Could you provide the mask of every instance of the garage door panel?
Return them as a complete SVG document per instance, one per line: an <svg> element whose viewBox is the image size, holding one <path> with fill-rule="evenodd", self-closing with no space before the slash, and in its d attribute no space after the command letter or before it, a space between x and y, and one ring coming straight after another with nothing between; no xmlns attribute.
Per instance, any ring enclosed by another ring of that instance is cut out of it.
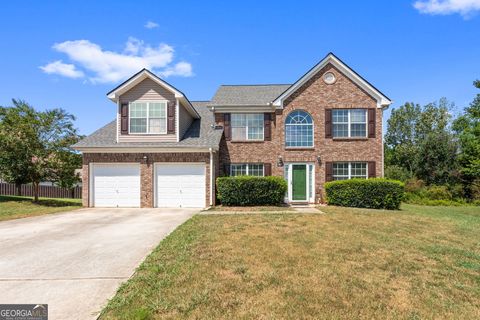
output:
<svg viewBox="0 0 480 320"><path fill-rule="evenodd" d="M137 164L93 164L92 168L93 176L92 182L93 198L93 205L97 207L140 207L140 166Z"/></svg>
<svg viewBox="0 0 480 320"><path fill-rule="evenodd" d="M156 205L159 207L205 207L206 178L205 175L206 168L205 164L193 163L171 164L162 164L155 165L156 177Z"/></svg>

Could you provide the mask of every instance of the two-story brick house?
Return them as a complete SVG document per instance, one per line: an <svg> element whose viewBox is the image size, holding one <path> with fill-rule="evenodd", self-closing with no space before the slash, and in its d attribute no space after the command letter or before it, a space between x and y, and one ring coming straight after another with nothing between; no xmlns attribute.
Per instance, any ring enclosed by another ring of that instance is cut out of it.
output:
<svg viewBox="0 0 480 320"><path fill-rule="evenodd" d="M117 119L73 146L83 153L84 206L171 207L205 207L215 203L215 178L221 175L271 175L284 176L289 186L286 201L292 203L313 203L323 201L323 186L326 181L358 177L365 178L383 176L382 112L391 104L391 100L360 76L334 55L330 53L321 61L294 83L286 85L244 85L220 86L211 101L192 102L180 91L147 70L142 70L110 92L107 97L117 104Z"/></svg>

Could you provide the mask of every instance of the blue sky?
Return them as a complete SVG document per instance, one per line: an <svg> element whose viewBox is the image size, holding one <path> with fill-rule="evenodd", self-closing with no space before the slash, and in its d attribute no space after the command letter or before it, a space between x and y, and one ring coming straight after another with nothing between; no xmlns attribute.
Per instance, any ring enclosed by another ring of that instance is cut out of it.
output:
<svg viewBox="0 0 480 320"><path fill-rule="evenodd" d="M471 82L480 77L480 1L476 0L364 1L235 1L11 1L3 3L0 24L0 105L9 106L13 97L23 99L39 109L61 107L77 116L77 124L82 134L89 134L115 117L115 105L106 98L106 93L141 66L149 66L193 100L209 100L220 84L292 83L331 51L395 101L393 108L407 101L425 103L445 97L457 104L457 112L469 103L477 92Z"/></svg>

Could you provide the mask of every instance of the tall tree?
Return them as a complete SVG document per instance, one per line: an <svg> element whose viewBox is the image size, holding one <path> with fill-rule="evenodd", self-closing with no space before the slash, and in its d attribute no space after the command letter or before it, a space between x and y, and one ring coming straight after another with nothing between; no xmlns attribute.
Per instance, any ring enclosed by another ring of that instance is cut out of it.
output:
<svg viewBox="0 0 480 320"><path fill-rule="evenodd" d="M386 164L403 169L429 183L444 183L450 180L452 171L452 167L455 162L456 152L456 144L450 131L451 116L450 111L453 106L447 99L443 98L436 102L422 106L412 103L407 103L393 110L387 124L387 131L385 137L385 156ZM438 155L431 151L436 149Z"/></svg>
<svg viewBox="0 0 480 320"><path fill-rule="evenodd" d="M417 161L416 176L424 181L428 184L433 184L442 185L454 182L457 170L457 157L458 145L452 134L446 131L434 132L428 134L420 141L418 153L416 157Z"/></svg>
<svg viewBox="0 0 480 320"><path fill-rule="evenodd" d="M405 103L405 104L396 109L392 110L391 115L387 122L387 131L385 135L385 144L386 150L385 155L386 161L388 165L396 165L404 168L413 174L415 170L416 159L416 155L418 151L418 147L416 144L417 137L416 132L417 125L421 111L421 107L419 104L409 103Z"/></svg>
<svg viewBox="0 0 480 320"><path fill-rule="evenodd" d="M465 110L464 114L458 117L454 122L453 129L458 135L460 143L461 152L459 155L460 172L463 180L467 187L467 192L471 192L471 187L475 184L480 186L480 92ZM480 89L480 80L477 80L473 82L476 88Z"/></svg>
<svg viewBox="0 0 480 320"><path fill-rule="evenodd" d="M78 141L79 137L73 123L75 117L62 109L53 109L42 112L38 112L24 101L13 100L13 107L1 108L0 127L0 168L0 172L7 172L8 179L13 181L19 177L34 185L34 200L38 202L39 185L40 181L54 181L60 177L64 168L70 166L72 158L69 154L74 152L68 148L69 143ZM15 171L14 161L17 151L23 151L21 162L22 171ZM72 164L77 166L77 161Z"/></svg>
<svg viewBox="0 0 480 320"><path fill-rule="evenodd" d="M16 185L16 194L21 196L21 185L30 182L30 170L32 159L31 144L35 139L35 133L34 126L36 119L36 112L26 104L14 100L15 108L0 107L0 176L3 180Z"/></svg>

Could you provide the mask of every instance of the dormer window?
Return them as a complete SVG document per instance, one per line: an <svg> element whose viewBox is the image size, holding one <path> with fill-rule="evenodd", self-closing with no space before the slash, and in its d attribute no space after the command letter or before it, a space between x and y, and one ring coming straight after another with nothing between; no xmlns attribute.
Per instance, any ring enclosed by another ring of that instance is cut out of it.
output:
<svg viewBox="0 0 480 320"><path fill-rule="evenodd" d="M167 101L143 102L131 102L129 105L129 132L132 134L167 134Z"/></svg>

